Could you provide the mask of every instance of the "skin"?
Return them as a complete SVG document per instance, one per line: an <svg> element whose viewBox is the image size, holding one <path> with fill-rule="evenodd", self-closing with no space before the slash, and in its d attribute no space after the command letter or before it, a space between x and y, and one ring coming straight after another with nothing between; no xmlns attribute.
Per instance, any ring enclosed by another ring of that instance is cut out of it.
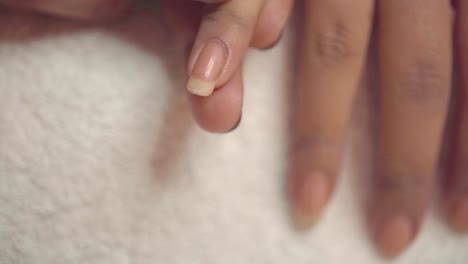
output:
<svg viewBox="0 0 468 264"><path fill-rule="evenodd" d="M296 222L300 228L310 227L318 219L333 191L339 170L345 132L351 110L351 105L366 56L371 24L375 23L376 31L379 86L379 130L376 148L377 160L369 206L369 224L379 252L384 256L390 258L398 256L412 243L420 228L427 208L433 194L444 128L446 124L451 88L452 64L453 60L452 45L451 2L441 0L413 0L376 1L366 0L355 1L335 0L329 1L311 0L304 3L305 30L303 42L304 46L296 100L294 106L295 116L290 168L291 201ZM462 80L459 87L463 95L459 100L453 149L450 170L443 174L447 180L445 191L449 221L457 231L467 231L468 223L467 206L467 177L465 168L467 163L464 114L466 81ZM456 20L457 50L461 55L458 62L460 76L466 76L466 63L465 48L467 24L463 14L467 10L466 1L460 1Z"/></svg>
<svg viewBox="0 0 468 264"><path fill-rule="evenodd" d="M379 84L379 133L376 147L378 155L369 207L369 224L379 252L386 257L395 257L402 253L416 237L433 193L443 134L447 119L453 71L458 74L458 95L454 101L455 114L448 171L444 172L443 196L449 224L458 232L468 232L468 176L465 164L468 164L468 137L467 100L468 76L468 2L441 0L399 0L385 1L363 0L309 0L302 3L303 29L300 68L297 78L293 108L294 113L290 155L289 192L294 219L301 230L310 227L321 215L334 190L340 168L343 145L354 97L366 58L372 25L376 30ZM264 49L272 46L278 41L292 9L293 0L214 0L210 1L166 0L162 2L163 12L181 43L179 49L186 54L188 76L195 70L202 48L214 38L226 51L225 64L214 80L216 89L211 96L204 97L188 94L195 120L207 131L219 133L230 131L238 125L241 117L243 96L242 63L247 49L251 47ZM13 8L32 10L74 19L97 20L115 19L125 13L132 0L40 0L32 1L0 0L3 4ZM452 23L452 3L456 9L455 18ZM457 68L451 69L454 61Z"/></svg>
<svg viewBox="0 0 468 264"><path fill-rule="evenodd" d="M243 98L243 85L241 75L242 61L249 46L262 49L271 47L275 44L280 36L292 8L292 0L275 0L237 1L243 3L233 4L234 1L224 1L213 6L201 6L194 2L190 7L186 1L171 1L167 0L163 2L163 7L170 23L176 32L185 32L178 38L185 38L181 42L192 43L195 38L195 41L188 56L188 67L187 72L191 72L197 56L204 44L212 39L220 40L228 48L229 58L223 71L216 81L216 90L210 97L204 97L188 94L195 119L201 127L210 132L221 133L231 131L238 124L241 117ZM242 12L243 9L255 9L257 12ZM199 16L193 15L194 11L198 10ZM275 20L268 19L274 14Z"/></svg>

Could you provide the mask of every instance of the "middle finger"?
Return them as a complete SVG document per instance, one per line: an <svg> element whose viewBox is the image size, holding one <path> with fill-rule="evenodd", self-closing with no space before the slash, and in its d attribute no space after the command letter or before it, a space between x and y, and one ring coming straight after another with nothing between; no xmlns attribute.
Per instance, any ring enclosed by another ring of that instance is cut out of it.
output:
<svg viewBox="0 0 468 264"><path fill-rule="evenodd" d="M291 199L295 221L299 228L306 228L313 224L321 214L333 191L339 170L346 128L349 120L354 95L356 91L365 59L373 9L373 0L350 1L344 0L309 0L304 2L304 33L297 89L293 104L294 122L293 142L290 150L291 154L289 178Z"/></svg>

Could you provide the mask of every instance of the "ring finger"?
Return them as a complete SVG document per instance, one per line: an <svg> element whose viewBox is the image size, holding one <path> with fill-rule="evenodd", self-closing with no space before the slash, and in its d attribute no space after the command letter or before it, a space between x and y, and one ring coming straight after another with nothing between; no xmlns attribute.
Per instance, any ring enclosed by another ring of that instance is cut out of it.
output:
<svg viewBox="0 0 468 264"><path fill-rule="evenodd" d="M299 228L306 228L313 224L320 216L333 191L339 169L345 132L350 115L353 99L361 74L363 64L365 60L373 9L373 0L357 0L353 1L341 0L311 0L304 2L304 29L297 89L293 104L294 119L289 174L290 197L292 204L295 221Z"/></svg>
<svg viewBox="0 0 468 264"><path fill-rule="evenodd" d="M381 112L378 152L378 173L375 182L370 214L370 219L376 241L382 254L388 257L394 257L407 247L415 237L430 199L437 165L441 139L446 118L451 84L451 18L450 1L430 0L395 0L391 1L378 1L379 26L378 30L379 52L379 65Z"/></svg>

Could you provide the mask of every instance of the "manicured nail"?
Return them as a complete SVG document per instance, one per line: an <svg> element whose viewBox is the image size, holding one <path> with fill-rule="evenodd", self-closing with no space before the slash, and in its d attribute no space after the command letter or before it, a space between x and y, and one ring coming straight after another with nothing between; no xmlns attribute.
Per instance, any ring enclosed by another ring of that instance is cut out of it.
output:
<svg viewBox="0 0 468 264"><path fill-rule="evenodd" d="M414 233L411 220L406 217L400 216L398 217L390 218L383 223L377 231L377 242L379 250L382 256L388 258L392 258L396 257L402 253L410 244L413 238Z"/></svg>
<svg viewBox="0 0 468 264"><path fill-rule="evenodd" d="M316 171L301 178L296 179L299 181L294 189L292 194L293 198L292 200L293 204L293 216L296 227L300 230L304 230L316 224L320 218L323 209L328 199L330 187L327 177L323 173L317 172Z"/></svg>
<svg viewBox="0 0 468 264"><path fill-rule="evenodd" d="M458 201L453 209L451 217L451 222L452 226L455 230L456 231L462 233L467 233L468 231L468 198L466 198Z"/></svg>
<svg viewBox="0 0 468 264"><path fill-rule="evenodd" d="M215 40L208 42L199 55L194 65L188 81L187 88L188 91L196 95L203 96L208 96L212 94L215 89L216 81L223 70L227 61L228 53L226 46L218 40Z"/></svg>

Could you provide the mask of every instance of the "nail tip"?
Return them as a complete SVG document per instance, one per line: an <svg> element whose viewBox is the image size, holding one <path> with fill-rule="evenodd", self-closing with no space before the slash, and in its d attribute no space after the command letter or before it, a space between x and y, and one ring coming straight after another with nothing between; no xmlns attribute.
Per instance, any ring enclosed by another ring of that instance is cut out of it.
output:
<svg viewBox="0 0 468 264"><path fill-rule="evenodd" d="M213 92L215 87L215 83L213 82L205 81L198 79L194 78L190 78L187 84L187 90L191 93L199 96L206 97L210 96Z"/></svg>
<svg viewBox="0 0 468 264"><path fill-rule="evenodd" d="M290 192L293 211L292 213L295 226L301 232L317 225L322 215L324 207L326 204L330 195L328 182L326 177L323 173L315 171L304 177L290 176L292 178L298 179L299 181L295 183Z"/></svg>
<svg viewBox="0 0 468 264"><path fill-rule="evenodd" d="M380 250L380 253L379 253L382 258L389 260L393 260L397 258L401 255L401 252L389 252L382 250Z"/></svg>
<svg viewBox="0 0 468 264"><path fill-rule="evenodd" d="M226 45L218 39L213 39L203 44L205 46L200 48L200 50L193 63L189 61L189 72L190 78L189 83L192 89L192 93L202 96L209 96L213 91L215 87L215 82L221 77L227 62L229 52ZM193 50L199 50L197 48Z"/></svg>
<svg viewBox="0 0 468 264"><path fill-rule="evenodd" d="M410 220L403 217L398 217L390 220L383 224L378 232L377 242L378 250L381 256L387 259L393 259L399 257L410 245L414 237L414 231L411 224Z"/></svg>
<svg viewBox="0 0 468 264"><path fill-rule="evenodd" d="M378 246L377 251L378 249L378 253L383 259L392 260L399 258L403 253L405 251L406 247L398 250L389 250L385 248L382 248L382 246Z"/></svg>
<svg viewBox="0 0 468 264"><path fill-rule="evenodd" d="M306 231L316 226L320 219L319 215L310 214L306 214L302 212L295 212L293 215L293 222L294 226L297 231L302 232Z"/></svg>

